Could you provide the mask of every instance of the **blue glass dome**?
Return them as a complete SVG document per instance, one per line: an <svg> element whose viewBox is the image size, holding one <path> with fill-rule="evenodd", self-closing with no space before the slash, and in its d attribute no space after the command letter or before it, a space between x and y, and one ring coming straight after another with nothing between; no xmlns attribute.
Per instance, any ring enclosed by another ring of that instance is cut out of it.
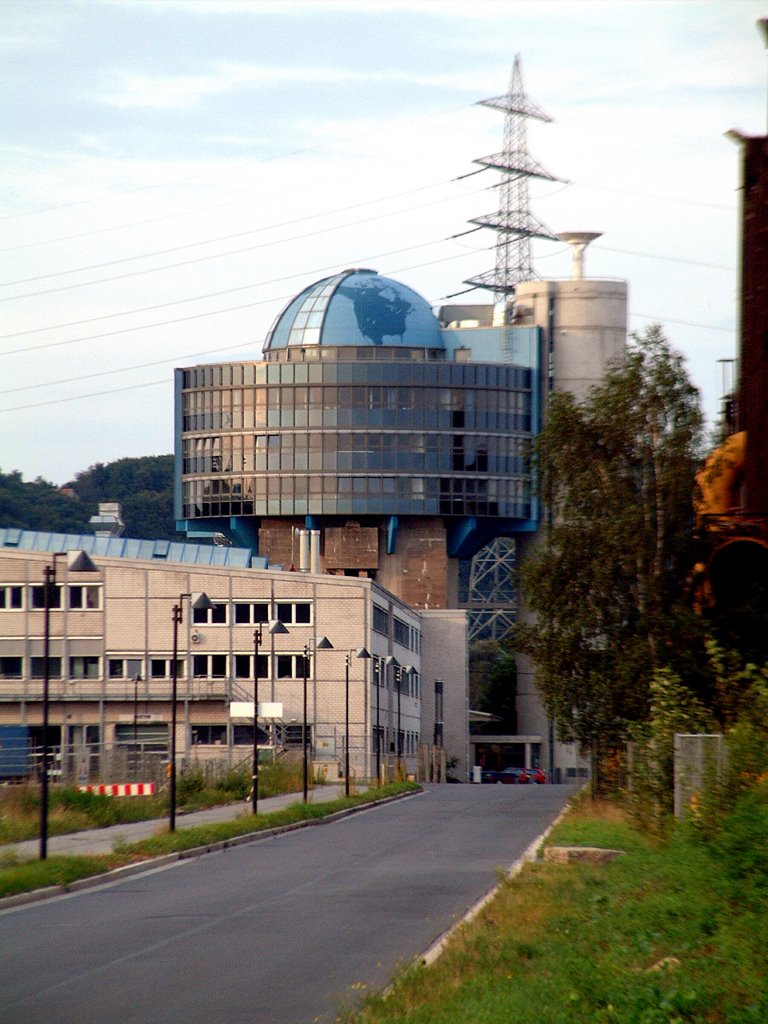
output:
<svg viewBox="0 0 768 1024"><path fill-rule="evenodd" d="M322 280L308 287L292 300L278 317L268 335L264 345L264 351L294 346L400 346L414 348L444 349L439 323L426 300L409 288L372 270L352 269Z"/></svg>

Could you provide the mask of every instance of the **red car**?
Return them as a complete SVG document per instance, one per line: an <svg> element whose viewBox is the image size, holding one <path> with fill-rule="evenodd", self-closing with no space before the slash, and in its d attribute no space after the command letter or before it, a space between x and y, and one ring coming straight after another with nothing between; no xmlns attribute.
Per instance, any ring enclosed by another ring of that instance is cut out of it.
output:
<svg viewBox="0 0 768 1024"><path fill-rule="evenodd" d="M513 767L508 767L496 773L496 781L503 784L528 784L530 781L525 769Z"/></svg>
<svg viewBox="0 0 768 1024"><path fill-rule="evenodd" d="M543 769L539 768L527 768L525 771L528 777L529 784L543 784L547 783L547 776Z"/></svg>

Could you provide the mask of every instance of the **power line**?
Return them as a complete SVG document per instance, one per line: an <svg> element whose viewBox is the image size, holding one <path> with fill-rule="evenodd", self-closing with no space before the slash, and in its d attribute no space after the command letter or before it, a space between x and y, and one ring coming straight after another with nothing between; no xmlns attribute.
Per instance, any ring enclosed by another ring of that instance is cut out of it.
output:
<svg viewBox="0 0 768 1024"><path fill-rule="evenodd" d="M95 270L143 259L166 255L209 244L240 238L331 216L435 188L454 183L458 179L446 179L439 182L421 186L396 193L294 219L256 227L234 233L200 240L176 246L123 257L114 260L72 268L26 278L0 282L0 287L7 287L44 280L71 274ZM435 202L447 201L455 197L449 197ZM271 244L278 244L284 240L280 239Z"/></svg>
<svg viewBox="0 0 768 1024"><path fill-rule="evenodd" d="M41 344L33 346L26 346L0 353L0 357L34 352L49 348L61 347L80 342L100 339L157 327L162 327L218 315L229 312L234 312L279 301L288 301L294 295L289 295L257 300L253 302L164 321L124 328L92 335ZM202 298L281 283L312 274L338 271L338 262L328 266L251 284L220 292L212 293ZM411 247L359 258L352 262L361 263L437 244L441 241L424 243ZM155 309L192 301L197 301L198 297L143 308L141 311ZM461 258L467 254L463 252L454 256L417 265L423 267L453 259ZM122 315L126 313L115 313L75 323L87 323ZM17 332L16 335L8 335L3 337L11 337L34 332ZM50 330L55 328L49 327L34 330ZM73 326L65 324L60 326ZM400 272L396 270L390 273Z"/></svg>
<svg viewBox="0 0 768 1024"><path fill-rule="evenodd" d="M275 245L301 241L324 234L369 223L456 200L456 195L441 199L393 212L387 212L340 225L336 225L299 235L256 244L225 252L197 257L158 267L141 269L90 281L73 283L52 288L5 297L2 301L7 302L25 298L37 297L130 278L164 271L245 253Z"/></svg>

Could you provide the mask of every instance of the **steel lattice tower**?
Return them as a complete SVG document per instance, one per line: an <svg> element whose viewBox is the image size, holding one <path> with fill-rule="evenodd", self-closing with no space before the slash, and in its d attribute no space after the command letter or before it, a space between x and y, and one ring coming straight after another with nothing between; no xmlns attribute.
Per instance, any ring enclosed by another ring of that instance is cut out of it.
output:
<svg viewBox="0 0 768 1024"><path fill-rule="evenodd" d="M534 279L531 255L531 238L536 237L557 241L557 237L530 213L528 179L558 180L529 156L527 145L527 119L551 122L551 118L527 98L523 86L520 56L516 54L511 75L508 93L503 96L482 100L478 104L505 112L504 147L502 152L478 159L474 163L501 172L499 212L471 219L470 223L495 230L497 234L495 269L466 280L467 284L493 291L495 303L505 303L514 295L516 283Z"/></svg>

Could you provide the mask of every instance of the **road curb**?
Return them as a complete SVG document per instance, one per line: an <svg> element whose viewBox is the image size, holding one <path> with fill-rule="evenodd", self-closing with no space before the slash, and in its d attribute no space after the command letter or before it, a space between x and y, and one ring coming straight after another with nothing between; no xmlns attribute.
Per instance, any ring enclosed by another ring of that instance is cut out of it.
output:
<svg viewBox="0 0 768 1024"><path fill-rule="evenodd" d="M438 937L432 945L421 955L415 958L415 963L430 966L440 957L455 934L463 927L477 917L484 907L493 900L504 883L500 881L468 908L467 912ZM517 858L506 872L506 879L512 878L521 872L525 865L536 860L539 850L551 832L559 823L571 807L567 804L544 831L532 841L522 854Z"/></svg>
<svg viewBox="0 0 768 1024"><path fill-rule="evenodd" d="M359 812L364 811L396 801L422 795L424 790L420 789L373 800L350 808L345 808L321 818L312 818L302 821L260 830L186 850L173 852L60 885L52 886L0 898L0 913L6 910L56 897L75 893L102 885L115 883L134 875L170 866L181 861L223 851L229 848L276 837L282 834L308 827L332 823Z"/></svg>

